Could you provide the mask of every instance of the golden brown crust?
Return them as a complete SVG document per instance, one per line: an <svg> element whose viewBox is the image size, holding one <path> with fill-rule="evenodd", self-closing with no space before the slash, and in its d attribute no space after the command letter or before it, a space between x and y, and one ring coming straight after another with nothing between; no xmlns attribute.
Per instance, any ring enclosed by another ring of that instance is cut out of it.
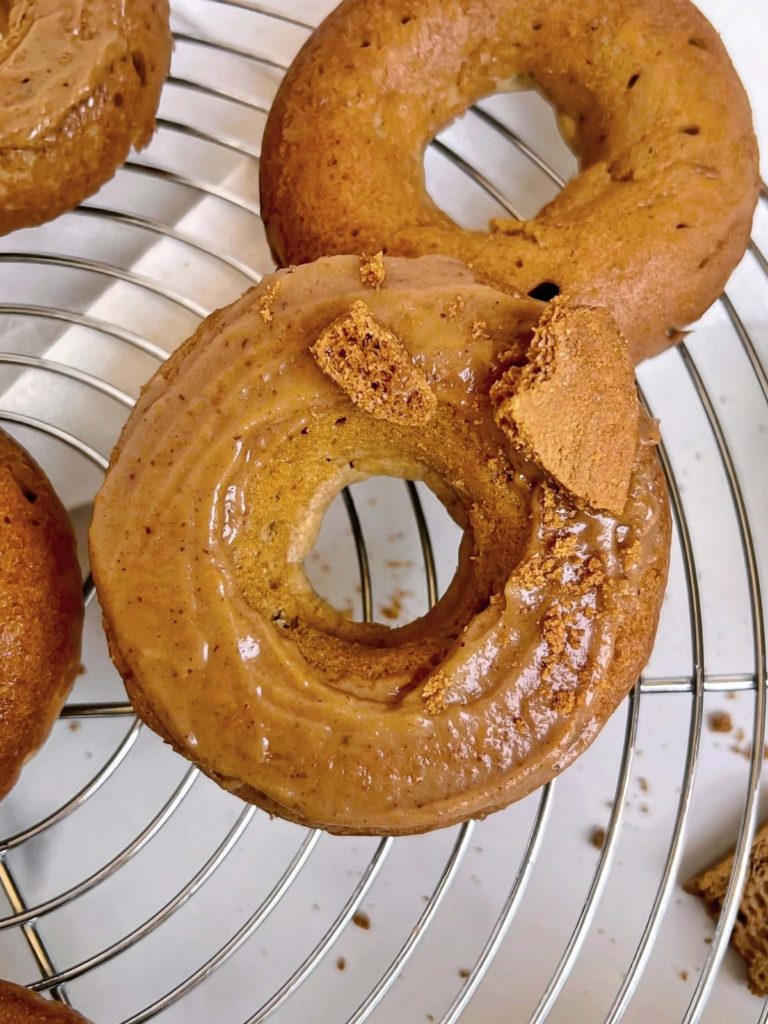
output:
<svg viewBox="0 0 768 1024"><path fill-rule="evenodd" d="M730 939L732 946L746 962L749 988L755 995L763 997L768 996L768 933L766 929L766 906L768 902L768 822L757 831L751 850L749 871L739 910ZM701 898L712 917L718 919L733 866L733 851L717 863L685 883L685 891Z"/></svg>
<svg viewBox="0 0 768 1024"><path fill-rule="evenodd" d="M0 92L7 110L0 132L0 234L41 223L71 209L109 180L126 158L131 147L144 148L153 136L160 91L169 68L171 48L168 0L108 0L81 6L74 0L63 0L58 7L40 0L17 0L10 9L9 29L0 42ZM15 103L19 115L10 123L7 112L9 102ZM62 76L62 52L72 73Z"/></svg>
<svg viewBox="0 0 768 1024"><path fill-rule="evenodd" d="M0 431L0 621L4 626L0 640L0 799L12 788L25 761L42 745L58 715L78 671L83 613L82 585L72 529L66 513L39 466L8 435Z"/></svg>
<svg viewBox="0 0 768 1024"><path fill-rule="evenodd" d="M60 1003L45 999L41 995L16 984L0 980L0 1024L88 1024L84 1017L70 1008Z"/></svg>
<svg viewBox="0 0 768 1024"><path fill-rule="evenodd" d="M282 264L305 262L327 254L373 252L407 256L441 253L469 262L480 277L517 295L531 294L546 281L581 304L607 306L630 344L634 363L672 346L681 336L674 330L696 319L715 300L746 246L758 191L757 151L747 98L716 32L688 0L550 1L542 11L528 0L392 0L384 4L345 0L313 34L291 67L272 106L264 136L260 169L262 215L275 256ZM522 72L558 107L581 161L581 173L531 221L499 225L492 234L462 230L433 204L424 187L423 152L434 135L480 97L496 92Z"/></svg>
<svg viewBox="0 0 768 1024"><path fill-rule="evenodd" d="M626 503L637 448L639 414L634 375L626 343L606 309L571 306L560 297L551 303L536 328L525 366L511 366L490 390L496 422L518 448L577 498L618 515Z"/></svg>
<svg viewBox="0 0 768 1024"><path fill-rule="evenodd" d="M541 306L481 286L462 265L436 256L416 261L385 259L385 282L378 292L362 284L358 257L338 257L278 274L210 318L148 384L122 435L95 509L90 538L92 563L111 653L138 714L169 743L227 789L279 816L339 833L408 835L490 813L547 781L589 745L636 679L652 644L666 578L670 533L669 506L654 447L643 436L637 448L627 508L618 518L581 509L510 446L493 422L488 393L501 363L524 360ZM427 480L465 531L455 580L433 612L401 628L349 621L310 589L302 568L326 504L343 484L381 473ZM354 302L363 302L419 366L427 366L437 406L434 416L416 427L371 417L319 369L309 350L323 328L345 314ZM261 316L263 298L271 293L269 322ZM483 339L473 339L473 325L483 321Z"/></svg>

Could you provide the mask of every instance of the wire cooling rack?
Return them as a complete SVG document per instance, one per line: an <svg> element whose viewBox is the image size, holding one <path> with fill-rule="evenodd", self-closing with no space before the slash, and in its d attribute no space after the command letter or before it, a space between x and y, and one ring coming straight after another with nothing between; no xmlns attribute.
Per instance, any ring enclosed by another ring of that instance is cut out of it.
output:
<svg viewBox="0 0 768 1024"><path fill-rule="evenodd" d="M272 820L216 788L136 722L107 656L89 581L83 673L52 737L0 810L0 973L75 1006L95 1021L309 1022L415 1021L767 1021L768 1007L747 993L740 964L727 950L758 810L765 727L765 640L760 578L767 562L768 323L768 198L763 190L750 250L722 299L684 344L639 370L644 397L664 426L664 461L676 523L672 570L656 650L641 682L590 751L558 781L487 821L411 840L338 839ZM70 509L84 550L90 504L125 416L143 382L209 310L230 301L271 267L258 212L258 152L266 113L285 67L332 0L178 0L173 4L176 51L154 142L93 199L53 224L7 237L0 247L0 419L41 460ZM457 536L437 502L422 486L377 479L357 486L330 510L307 569L318 587L341 607L395 624L417 616L446 587L456 562ZM525 94L486 100L434 142L425 160L431 193L457 220L476 227L499 212L530 216L575 169L539 98ZM679 883L737 841L737 857L722 915L715 927ZM713 711L730 716L730 732L709 729Z"/></svg>

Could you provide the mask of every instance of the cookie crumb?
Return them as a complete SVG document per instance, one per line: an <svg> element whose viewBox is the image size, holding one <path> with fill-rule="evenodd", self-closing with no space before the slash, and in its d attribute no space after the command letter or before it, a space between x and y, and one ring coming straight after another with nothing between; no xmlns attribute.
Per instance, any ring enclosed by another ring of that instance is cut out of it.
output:
<svg viewBox="0 0 768 1024"><path fill-rule="evenodd" d="M465 979L469 978L471 973L469 969L465 968L459 968L458 973L460 978Z"/></svg>
<svg viewBox="0 0 768 1024"><path fill-rule="evenodd" d="M431 714L436 714L445 708L445 695L450 683L449 679L444 673L438 672L434 672L427 680L421 691L421 695L427 710Z"/></svg>
<svg viewBox="0 0 768 1024"><path fill-rule="evenodd" d="M605 844L606 834L605 830L601 827L593 827L590 837L590 842L596 849L601 850Z"/></svg>
<svg viewBox="0 0 768 1024"><path fill-rule="evenodd" d="M446 309L446 313L449 320L456 320L464 310L466 303L464 297L461 295L457 295L448 305Z"/></svg>
<svg viewBox="0 0 768 1024"><path fill-rule="evenodd" d="M471 337L474 342L478 342L490 340L490 336L487 330L487 321L478 320L473 322L471 328Z"/></svg>
<svg viewBox="0 0 768 1024"><path fill-rule="evenodd" d="M339 971L344 971L346 967L346 960L343 956L339 956L336 962L336 966Z"/></svg>
<svg viewBox="0 0 768 1024"><path fill-rule="evenodd" d="M363 930L370 930L371 926L371 922L368 914L362 911L357 911L352 918L352 923L357 927Z"/></svg>
<svg viewBox="0 0 768 1024"><path fill-rule="evenodd" d="M650 788L648 781L645 777L638 777L638 784L640 789L643 793L647 793Z"/></svg>
<svg viewBox="0 0 768 1024"><path fill-rule="evenodd" d="M682 981L686 982L688 981L689 973L687 970L678 970L678 974Z"/></svg>
<svg viewBox="0 0 768 1024"><path fill-rule="evenodd" d="M364 252L360 258L360 274L362 282L365 286L373 288L375 291L379 291L385 280L386 276L386 272L383 255L383 251L379 251L374 255L369 257Z"/></svg>
<svg viewBox="0 0 768 1024"><path fill-rule="evenodd" d="M717 733L730 733L733 728L732 720L730 714L724 711L714 711L708 717L708 722L710 730Z"/></svg>
<svg viewBox="0 0 768 1024"><path fill-rule="evenodd" d="M258 301L258 312L264 322L269 325L273 320L274 316L272 306L277 295L280 289L280 284L279 280L266 288L265 292L261 295Z"/></svg>

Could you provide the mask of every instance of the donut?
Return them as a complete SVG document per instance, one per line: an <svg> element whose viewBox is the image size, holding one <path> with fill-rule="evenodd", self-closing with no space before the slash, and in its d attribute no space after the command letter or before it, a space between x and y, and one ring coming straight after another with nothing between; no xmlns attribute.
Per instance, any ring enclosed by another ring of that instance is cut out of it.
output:
<svg viewBox="0 0 768 1024"><path fill-rule="evenodd" d="M512 294L546 300L562 292L584 305L606 305L628 340L635 364L679 341L679 328L699 317L718 295L746 247L759 188L757 153L748 100L718 35L688 0L496 0L390 0L386 3L345 0L312 35L286 74L265 128L260 167L261 209L273 255L283 265L302 263L324 255L381 251L398 257L442 253L470 264L478 276ZM556 107L562 133L580 159L580 172L530 221L492 221L489 233L462 229L436 206L425 190L424 150L437 133L481 97L518 87L538 88Z"/></svg>
<svg viewBox="0 0 768 1024"><path fill-rule="evenodd" d="M15 0L0 6L0 89L4 117L0 126L0 234L45 222L76 206L113 176L133 146L141 150L152 138L161 87L169 69L171 46L168 0L102 0L85 4L80 0Z"/></svg>
<svg viewBox="0 0 768 1024"><path fill-rule="evenodd" d="M92 567L111 653L139 716L224 788L282 818L338 833L405 834L441 827L503 807L553 777L584 749L629 690L650 652L667 573L670 532L668 499L655 453L655 426L640 415L627 345L607 312L559 301L547 307L491 289L459 262L442 257L368 260L341 256L275 273L226 309L213 314L152 378L124 428L96 502L89 538ZM424 480L464 530L456 576L437 605L419 620L398 628L349 620L314 592L303 570L326 508L341 488L375 474ZM559 406L557 439L548 419Z"/></svg>
<svg viewBox="0 0 768 1024"><path fill-rule="evenodd" d="M25 762L43 744L56 720L78 672L83 618L82 581L71 524L49 481L30 455L4 432L0 431L0 652L0 800L13 787Z"/></svg>
<svg viewBox="0 0 768 1024"><path fill-rule="evenodd" d="M64 1004L47 1000L38 994L23 987L0 979L0 1024L89 1024L81 1015Z"/></svg>

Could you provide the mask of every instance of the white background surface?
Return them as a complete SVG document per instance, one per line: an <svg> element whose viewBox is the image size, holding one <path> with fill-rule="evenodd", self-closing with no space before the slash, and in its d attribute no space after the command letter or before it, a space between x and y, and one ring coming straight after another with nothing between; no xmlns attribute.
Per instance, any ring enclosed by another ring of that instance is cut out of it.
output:
<svg viewBox="0 0 768 1024"><path fill-rule="evenodd" d="M270 264L257 211L257 167L253 161L165 125L150 149L88 205L156 219L246 265L247 274L186 244L82 213L2 241L5 253L48 251L127 267L179 295L184 303L84 270L0 261L0 349L39 355L88 371L134 396L157 360L125 342L126 330L169 351L192 330L200 312L229 301ZM154 914L200 869L244 807L199 778L162 829L132 857L121 854L162 809L187 766L145 730L100 791L64 820L6 855L30 906L75 886L118 856L119 869L77 899L41 918L40 931L59 970L93 955ZM691 720L691 695L645 693L640 700L637 734L611 869L578 957L549 1019L558 1023L602 1021L630 963L657 891L677 810ZM500 953L462 1019L472 1024L527 1021L562 957L592 883L599 852L589 842L594 827L606 827L619 773L628 710L623 707L594 746L556 785L539 854ZM640 378L663 428L689 521L702 600L706 672L713 680L736 673L745 689L733 698L709 693L704 711L727 710L749 737L755 698L748 686L755 668L749 599L736 520L716 444L679 353L670 353L641 369ZM278 880L306 835L301 830L258 814L212 879L148 937L67 986L71 1000L98 1023L125 1020L183 981L245 924ZM476 826L451 887L415 953L372 1020L439 1021L466 980L515 879L539 799L537 795ZM165 1022L243 1022L293 974L333 922L377 849L376 841L322 837L284 899L234 956L162 1017ZM344 927L314 972L272 1019L332 1023L346 1020L378 980L419 919L458 833L452 831L393 843L362 904L372 928ZM709 312L688 343L732 449L765 575L768 407L723 309ZM90 780L129 729L130 719L63 722L0 811L0 835L11 835L49 814ZM402 621L424 610L425 588L420 552L404 486L373 481L354 490L373 560L374 600L379 617L399 606ZM712 928L701 907L675 884L654 950L625 1020L680 1022L708 952ZM713 733L704 726L679 878L685 879L732 843L745 798L748 762L740 753L750 742ZM120 403L52 373L7 371L3 377L2 410L36 415L76 434L107 456L126 412ZM719 28L750 93L763 152L768 154L768 4L711 0L700 5ZM199 0L174 3L177 30L210 37L286 64L307 34L300 28ZM508 145L468 116L443 137L529 214L551 194L551 185ZM272 67L217 54L181 40L174 56L174 74L269 104L281 73ZM258 152L264 115L172 85L164 93L161 114ZM692 662L688 599L678 548L649 678L691 678ZM341 605L357 602L355 559L342 509L333 507L310 569L319 586ZM55 441L15 428L45 466L83 527L100 474ZM573 163L535 96L491 99L488 107L568 175ZM500 209L441 156L427 155L430 191L459 220L479 227ZM766 366L768 362L768 282L748 255L728 290ZM727 954L704 1019L713 1024L758 1021L763 1003L747 993L739 960ZM86 642L86 672L78 682L73 701L123 700L122 685L106 659L96 606L90 606ZM10 303L77 309L123 330L123 340L96 330L8 312ZM40 977L19 927L0 931L2 974L27 983ZM426 496L442 586L452 573L457 537L437 504ZM271 9L314 22L331 4L273 0ZM755 240L768 253L768 210L762 202L755 224ZM146 166L171 170L177 181L146 174ZM192 180L210 190L205 198L177 179Z"/></svg>

